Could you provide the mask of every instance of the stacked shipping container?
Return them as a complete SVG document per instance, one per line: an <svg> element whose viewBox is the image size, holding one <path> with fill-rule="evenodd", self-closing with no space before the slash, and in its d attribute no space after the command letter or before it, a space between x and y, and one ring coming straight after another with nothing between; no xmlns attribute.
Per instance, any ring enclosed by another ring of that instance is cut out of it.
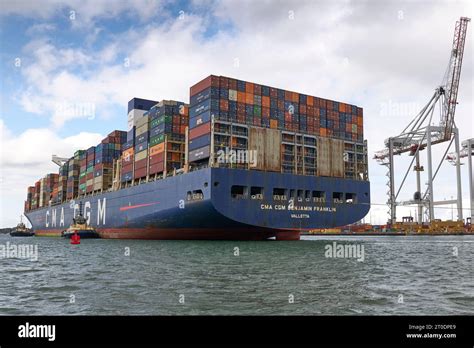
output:
<svg viewBox="0 0 474 348"><path fill-rule="evenodd" d="M83 150L79 150L75 152L74 157L70 158L68 162L68 175L67 184L66 199L72 199L77 196L79 191L80 169L80 158L84 152Z"/></svg>
<svg viewBox="0 0 474 348"><path fill-rule="evenodd" d="M190 91L189 162L196 162L195 166L208 161L211 153L229 147L235 150L255 149L258 144L249 145L249 129L256 127L275 129L282 131L283 142L281 150L281 171L286 172L316 175L317 159L317 138L333 138L329 142L334 150L328 156L342 156L344 141L363 143L362 109L352 105L257 84L224 77L212 75L192 86ZM270 142L280 137L275 133L263 134L252 132L257 136L261 136L261 142L268 138ZM341 163L334 163L334 172L330 172L329 176L341 176ZM212 117L215 122L211 134L211 121ZM210 149L213 141L214 148ZM242 166L237 163L234 167Z"/></svg>
<svg viewBox="0 0 474 348"><path fill-rule="evenodd" d="M95 149L94 177L93 180L93 191L98 192L109 189L112 185L113 177L113 169L114 161L120 157L122 152L122 146L126 143L127 137L127 132L116 130L109 134L106 138L102 140L101 144L97 145Z"/></svg>
<svg viewBox="0 0 474 348"><path fill-rule="evenodd" d="M95 146L92 146L94 147L90 147L87 151L86 160L86 193L90 193L93 191L94 181L94 175L95 153Z"/></svg>
<svg viewBox="0 0 474 348"><path fill-rule="evenodd" d="M31 190L32 196L32 208L48 206L50 204L50 200L53 204L57 199L58 195L58 185L59 175L55 173L50 173L43 178L38 181L35 185L34 190ZM28 195L27 198L28 201Z"/></svg>
<svg viewBox="0 0 474 348"><path fill-rule="evenodd" d="M35 186L29 186L27 190L27 199L25 202L25 211L29 211L29 210L33 209L33 204L35 193Z"/></svg>
<svg viewBox="0 0 474 348"><path fill-rule="evenodd" d="M362 109L352 105L252 83L224 77L219 77L211 75L190 88L190 129L209 122L211 115L216 119L230 122L291 131L309 134L363 142Z"/></svg>
<svg viewBox="0 0 474 348"><path fill-rule="evenodd" d="M67 191L68 170L69 162L65 162L59 169L58 190L58 196L56 200L52 203L58 203L62 202L66 199Z"/></svg>

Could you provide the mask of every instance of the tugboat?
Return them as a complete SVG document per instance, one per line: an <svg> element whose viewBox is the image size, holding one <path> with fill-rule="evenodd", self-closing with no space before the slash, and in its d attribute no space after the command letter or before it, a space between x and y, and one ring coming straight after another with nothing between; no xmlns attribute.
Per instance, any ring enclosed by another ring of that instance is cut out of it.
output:
<svg viewBox="0 0 474 348"><path fill-rule="evenodd" d="M27 228L26 227L24 223L22 221L22 215L21 217L21 221L16 227L14 230L10 232L10 236L17 237L30 237L35 235L33 231Z"/></svg>
<svg viewBox="0 0 474 348"><path fill-rule="evenodd" d="M96 230L92 227L87 225L87 220L83 217L82 210L82 202L80 202L79 207L79 215L75 218L73 218L73 222L70 227L66 230L62 232L62 236L66 238L70 238L74 236L78 236L82 239L83 238L91 239L92 238L100 238L100 236Z"/></svg>

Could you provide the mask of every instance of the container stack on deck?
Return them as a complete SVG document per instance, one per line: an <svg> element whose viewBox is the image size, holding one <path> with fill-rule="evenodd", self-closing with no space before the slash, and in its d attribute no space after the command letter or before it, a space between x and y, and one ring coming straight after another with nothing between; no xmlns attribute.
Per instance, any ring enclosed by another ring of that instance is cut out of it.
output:
<svg viewBox="0 0 474 348"><path fill-rule="evenodd" d="M58 192L58 185L59 175L55 173L51 173L42 178L37 182L36 181L34 193L37 193L36 198L37 202L37 207L42 207L47 206L51 203L57 202ZM36 206L36 203L31 205ZM32 198L32 202L34 201Z"/></svg>
<svg viewBox="0 0 474 348"><path fill-rule="evenodd" d="M127 141L123 144L122 148L121 167L121 182L129 182L133 180L133 170L134 156L135 134L135 127L133 126L127 133L126 139Z"/></svg>
<svg viewBox="0 0 474 348"><path fill-rule="evenodd" d="M88 149L87 148L86 163L87 163L86 170L86 193L91 193L94 189L94 175L95 153L95 146L93 146Z"/></svg>
<svg viewBox="0 0 474 348"><path fill-rule="evenodd" d="M101 143L95 147L95 161L94 168L93 191L96 192L101 192L108 189L112 186L113 176L113 170L114 160L118 159L121 156L123 143L126 143L127 133L123 131L115 130L108 135Z"/></svg>
<svg viewBox="0 0 474 348"><path fill-rule="evenodd" d="M184 167L185 149L185 133L188 122L188 106L182 102L174 101L161 101L152 107L134 122L135 126L127 133L127 141L123 148L121 167L121 181L124 185L128 185L133 182L137 183L141 181L164 176L164 173Z"/></svg>
<svg viewBox="0 0 474 348"><path fill-rule="evenodd" d="M171 172L175 169L182 168L184 164L185 152L185 132L189 122L188 113L188 106L182 102L172 101L162 101L149 110L150 132L150 137L148 165L148 176L157 176L161 175L165 172Z"/></svg>
<svg viewBox="0 0 474 348"><path fill-rule="evenodd" d="M86 176L87 164L87 152L83 150L79 153L79 178L78 195L82 195L86 193L86 186L87 180Z"/></svg>
<svg viewBox="0 0 474 348"><path fill-rule="evenodd" d="M83 151L79 150L75 152L74 157L70 158L68 162L68 175L67 184L66 199L68 200L72 199L78 195L79 186L80 166L80 158Z"/></svg>
<svg viewBox="0 0 474 348"><path fill-rule="evenodd" d="M58 191L58 195L57 200L52 203L59 203L63 202L66 198L67 194L67 186L68 176L69 166L69 162L65 162L62 166L59 167Z"/></svg>
<svg viewBox="0 0 474 348"><path fill-rule="evenodd" d="M139 119L136 123L135 136L134 159L134 168L133 175L135 180L138 180L142 178L146 178L147 174L147 161L148 153L149 131L149 117L146 112L145 115Z"/></svg>
<svg viewBox="0 0 474 348"><path fill-rule="evenodd" d="M29 186L27 190L27 200L25 201L25 205L24 210L27 211L28 211L32 209L35 191L35 186Z"/></svg>

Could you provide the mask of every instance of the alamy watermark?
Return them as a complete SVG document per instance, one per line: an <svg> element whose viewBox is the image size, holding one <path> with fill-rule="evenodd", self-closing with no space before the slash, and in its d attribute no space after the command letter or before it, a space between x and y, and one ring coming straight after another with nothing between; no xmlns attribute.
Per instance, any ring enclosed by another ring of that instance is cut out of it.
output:
<svg viewBox="0 0 474 348"><path fill-rule="evenodd" d="M365 259L364 245L360 244L349 244L345 243L341 244L334 242L331 244L327 244L325 247L325 258L355 258L358 262L363 262Z"/></svg>
<svg viewBox="0 0 474 348"><path fill-rule="evenodd" d="M0 259L16 258L17 259L24 259L32 261L38 261L38 245L28 244L11 244L9 241L4 244L0 244Z"/></svg>
<svg viewBox="0 0 474 348"><path fill-rule="evenodd" d="M380 103L380 117L404 117L408 118L413 117L417 114L422 107L420 103L414 102L400 102L390 100Z"/></svg>
<svg viewBox="0 0 474 348"><path fill-rule="evenodd" d="M87 117L87 119L92 120L95 118L96 111L96 107L95 103L89 102L78 102L74 103L66 102L56 103L55 108L56 114L72 117Z"/></svg>

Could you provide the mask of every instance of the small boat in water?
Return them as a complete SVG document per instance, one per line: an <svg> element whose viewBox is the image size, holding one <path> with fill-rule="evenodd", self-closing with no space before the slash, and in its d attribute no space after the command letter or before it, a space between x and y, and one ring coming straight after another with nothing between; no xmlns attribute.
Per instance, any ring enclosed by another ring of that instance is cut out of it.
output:
<svg viewBox="0 0 474 348"><path fill-rule="evenodd" d="M96 230L92 227L87 224L87 220L83 217L82 212L82 201L79 206L79 215L75 218L73 218L73 222L70 227L66 230L62 232L62 236L66 238L70 238L74 235L80 236L80 239L86 238L87 239L96 238L100 238L100 236Z"/></svg>
<svg viewBox="0 0 474 348"><path fill-rule="evenodd" d="M21 216L21 221L16 227L14 230L10 232L10 236L17 237L30 237L35 235L33 231L27 228L23 222L22 223L22 218Z"/></svg>

